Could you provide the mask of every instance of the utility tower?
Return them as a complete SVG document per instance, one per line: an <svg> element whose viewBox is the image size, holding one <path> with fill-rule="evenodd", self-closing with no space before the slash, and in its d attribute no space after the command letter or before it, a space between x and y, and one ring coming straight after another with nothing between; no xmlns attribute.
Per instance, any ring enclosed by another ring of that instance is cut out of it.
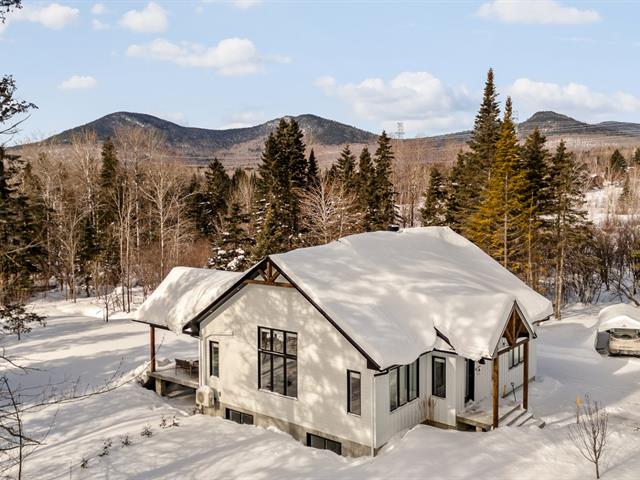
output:
<svg viewBox="0 0 640 480"><path fill-rule="evenodd" d="M404 126L403 122L397 122L397 126L396 135L395 135L397 139L403 139L405 134L404 130Z"/></svg>

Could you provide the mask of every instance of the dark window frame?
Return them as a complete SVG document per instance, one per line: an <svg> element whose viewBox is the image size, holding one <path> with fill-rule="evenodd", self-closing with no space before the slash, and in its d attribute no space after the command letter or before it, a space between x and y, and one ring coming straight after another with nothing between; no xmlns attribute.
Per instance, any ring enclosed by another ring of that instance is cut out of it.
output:
<svg viewBox="0 0 640 480"><path fill-rule="evenodd" d="M508 361L509 369L515 368L524 363L524 344L519 344L519 345L508 351ZM517 361L516 359L517 356Z"/></svg>
<svg viewBox="0 0 640 480"><path fill-rule="evenodd" d="M446 376L447 365L446 358L438 356L432 356L432 396L440 398L447 398L447 385ZM444 396L437 393L436 379L436 365L438 361L442 361L443 368L443 380Z"/></svg>
<svg viewBox="0 0 640 480"><path fill-rule="evenodd" d="M225 410L225 419L232 421L239 424L254 425L254 415L246 413L233 409L227 408ZM235 414L240 416L240 421L236 421L233 417L234 413ZM251 421L245 421L245 419L249 420Z"/></svg>
<svg viewBox="0 0 640 480"><path fill-rule="evenodd" d="M328 450L339 455L342 455L342 446L341 442L339 442L317 435L307 432L307 446L312 448L312 444L312 439L320 440L325 445L322 447L313 447L314 448L318 448L324 450ZM333 449L328 447L331 443L338 448Z"/></svg>
<svg viewBox="0 0 640 480"><path fill-rule="evenodd" d="M218 341L209 340L209 352L208 350L209 358L209 376L219 378L220 360L220 346ZM214 364L214 349L215 351L215 356L217 360L217 365Z"/></svg>
<svg viewBox="0 0 640 480"><path fill-rule="evenodd" d="M291 331L268 327L258 326L257 335L258 390L266 391L290 398L298 398L298 358L297 354L298 350L298 333ZM283 383L284 393L280 393L274 389L274 357L282 358L283 367ZM290 394L287 379L288 361L295 361L295 395ZM269 355L269 373L270 377L268 386L262 386L262 355ZM274 332L278 332L283 334L283 339L282 352L275 351L273 344ZM291 354L287 350L289 336L295 336L296 340L295 354ZM261 335L262 331L269 331L269 343L268 348L263 348Z"/></svg>
<svg viewBox="0 0 640 480"><path fill-rule="evenodd" d="M362 377L361 372L352 370L347 370L347 413L354 415L361 416L362 402ZM359 390L359 401L358 412L354 411L352 403L351 394L352 393L351 386L351 378L353 374L357 374L360 385Z"/></svg>
<svg viewBox="0 0 640 480"><path fill-rule="evenodd" d="M389 369L387 374L391 374L392 370L396 372L396 394L395 398L396 402L395 408L391 406L391 386L389 387L390 399L390 411L392 412L403 406L408 404L419 398L420 394L420 357L410 364L397 366ZM411 397L411 365L415 365L416 388L415 397ZM405 373L404 389L406 394L404 403L400 402L401 397L400 392L400 386L402 382L400 380L402 368Z"/></svg>

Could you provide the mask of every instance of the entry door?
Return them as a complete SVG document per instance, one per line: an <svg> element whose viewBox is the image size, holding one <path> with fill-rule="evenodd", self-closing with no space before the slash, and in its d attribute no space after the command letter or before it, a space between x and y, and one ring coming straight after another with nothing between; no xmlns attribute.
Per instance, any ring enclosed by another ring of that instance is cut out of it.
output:
<svg viewBox="0 0 640 480"><path fill-rule="evenodd" d="M465 403L474 400L475 382L475 361L467 359L466 362L466 376L465 399Z"/></svg>

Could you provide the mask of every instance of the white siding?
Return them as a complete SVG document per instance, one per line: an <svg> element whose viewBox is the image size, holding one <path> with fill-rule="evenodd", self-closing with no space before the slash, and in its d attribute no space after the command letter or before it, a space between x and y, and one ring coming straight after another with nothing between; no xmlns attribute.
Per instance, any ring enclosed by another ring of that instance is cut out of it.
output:
<svg viewBox="0 0 640 480"><path fill-rule="evenodd" d="M390 411L388 374L379 375L375 377L376 440L375 444L377 449L390 440L393 436L418 424L427 419L430 398L434 405L434 409L430 419L437 423L456 427L456 408L458 403L458 394L460 390L459 365L464 365L464 360L457 356L444 353L435 353L434 355L446 359L446 398L439 398L432 395L432 353L420 356L419 369L419 397L415 400L397 408L392 412ZM464 396L464 384L462 382L462 396Z"/></svg>
<svg viewBox="0 0 640 480"><path fill-rule="evenodd" d="M219 390L221 402L330 434L365 445L372 445L372 433L371 408L373 371L367 369L366 360L296 289L255 285L248 285L202 324L201 339L218 341L220 350L220 378L212 378L205 372L203 380L209 385ZM298 332L298 398L294 399L258 389L257 344L257 332L259 326ZM361 388L362 416L347 414L347 369L361 372ZM208 348L201 348L201 365L208 366Z"/></svg>

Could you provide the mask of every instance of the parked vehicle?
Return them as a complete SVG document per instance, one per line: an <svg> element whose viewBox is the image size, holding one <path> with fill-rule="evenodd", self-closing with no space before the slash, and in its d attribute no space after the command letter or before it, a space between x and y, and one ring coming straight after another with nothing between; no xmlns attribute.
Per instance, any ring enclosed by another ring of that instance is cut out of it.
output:
<svg viewBox="0 0 640 480"><path fill-rule="evenodd" d="M610 355L635 355L640 356L640 330L621 328L609 330L609 336L608 349Z"/></svg>

